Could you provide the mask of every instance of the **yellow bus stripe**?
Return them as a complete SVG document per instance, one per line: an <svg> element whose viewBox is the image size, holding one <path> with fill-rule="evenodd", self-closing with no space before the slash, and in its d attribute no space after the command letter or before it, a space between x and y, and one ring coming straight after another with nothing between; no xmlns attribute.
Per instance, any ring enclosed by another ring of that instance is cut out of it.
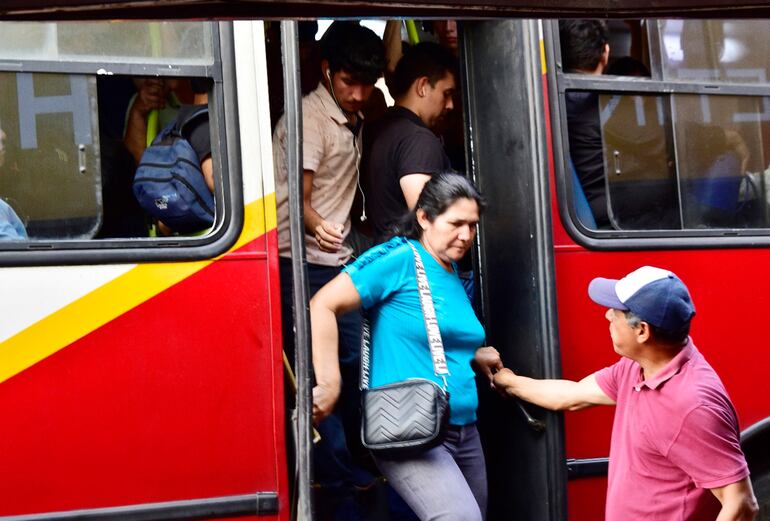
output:
<svg viewBox="0 0 770 521"><path fill-rule="evenodd" d="M189 262L140 264L120 276L44 318L0 344L0 383L16 375L170 287L196 273L217 259ZM270 195L245 206L245 226L237 242L229 251L235 250L275 228L275 195Z"/></svg>

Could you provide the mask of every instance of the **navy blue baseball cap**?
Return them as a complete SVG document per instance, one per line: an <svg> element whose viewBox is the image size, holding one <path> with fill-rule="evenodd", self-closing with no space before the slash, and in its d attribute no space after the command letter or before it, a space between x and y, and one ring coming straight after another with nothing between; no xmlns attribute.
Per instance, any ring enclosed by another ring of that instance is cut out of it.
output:
<svg viewBox="0 0 770 521"><path fill-rule="evenodd" d="M598 304L615 309L632 312L646 322L669 332L679 331L687 325L695 314L695 309L688 290L682 281L671 271L645 265L620 279L594 278L588 286L589 297Z"/></svg>

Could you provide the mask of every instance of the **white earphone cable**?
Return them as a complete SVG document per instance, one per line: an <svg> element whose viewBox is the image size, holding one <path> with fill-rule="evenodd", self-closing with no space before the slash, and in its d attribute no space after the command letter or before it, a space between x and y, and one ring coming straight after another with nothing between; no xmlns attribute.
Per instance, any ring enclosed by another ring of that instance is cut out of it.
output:
<svg viewBox="0 0 770 521"><path fill-rule="evenodd" d="M359 166L361 158L361 153L358 147L357 137L355 133L351 132L353 135L353 146L355 154L356 185L362 197L362 212L360 218L361 223L367 221L366 210L366 198L360 182L360 171ZM330 92L338 108L345 114L348 114L341 106L336 96L336 95L331 77L330 71L327 67L326 71L326 75L329 85Z"/></svg>

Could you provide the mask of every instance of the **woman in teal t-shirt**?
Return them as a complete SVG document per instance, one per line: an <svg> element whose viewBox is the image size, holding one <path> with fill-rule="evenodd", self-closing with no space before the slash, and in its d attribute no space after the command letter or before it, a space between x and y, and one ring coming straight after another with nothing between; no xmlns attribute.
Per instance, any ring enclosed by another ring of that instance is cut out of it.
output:
<svg viewBox="0 0 770 521"><path fill-rule="evenodd" d="M371 387L417 377L442 382L434 373L417 285L413 253L409 241L416 247L425 267L450 373L446 381L450 398L450 425L442 444L415 455L392 457L375 456L378 466L394 488L422 520L438 518L468 521L481 521L485 517L487 498L485 463L475 422L478 401L474 375L471 365L472 361L490 378L493 371L503 367L498 353L493 347L483 347L484 333L457 273L456 262L464 256L472 245L484 201L474 185L460 174L433 175L423 189L416 206L394 238L369 250L319 291L311 301L313 360L317 384L313 391L314 421L318 422L331 413L340 393L340 375L337 351L336 315L361 307L368 310L371 321Z"/></svg>

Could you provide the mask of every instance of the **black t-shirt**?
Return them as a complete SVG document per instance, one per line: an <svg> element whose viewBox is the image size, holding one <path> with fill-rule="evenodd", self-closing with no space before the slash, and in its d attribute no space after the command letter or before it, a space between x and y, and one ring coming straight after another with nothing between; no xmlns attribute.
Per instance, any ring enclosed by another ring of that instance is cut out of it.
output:
<svg viewBox="0 0 770 521"><path fill-rule="evenodd" d="M362 160L361 172L366 188L366 209L374 229L376 242L381 242L390 232L393 224L409 211L400 184L400 178L410 174L435 174L451 170L450 161L439 138L422 122L418 116L406 108L396 106L390 108L373 126L364 128L364 148Z"/></svg>
<svg viewBox="0 0 770 521"><path fill-rule="evenodd" d="M208 112L201 114L188 123L183 130L183 135L191 145L198 156L200 163L211 154L211 146L209 120ZM205 105L184 105L179 110L177 117L177 121L182 121L190 115Z"/></svg>
<svg viewBox="0 0 770 521"><path fill-rule="evenodd" d="M604 165L603 146L599 110L598 94L589 92L567 92L565 97L568 125L570 156L598 226L601 227L609 225L604 178Z"/></svg>

